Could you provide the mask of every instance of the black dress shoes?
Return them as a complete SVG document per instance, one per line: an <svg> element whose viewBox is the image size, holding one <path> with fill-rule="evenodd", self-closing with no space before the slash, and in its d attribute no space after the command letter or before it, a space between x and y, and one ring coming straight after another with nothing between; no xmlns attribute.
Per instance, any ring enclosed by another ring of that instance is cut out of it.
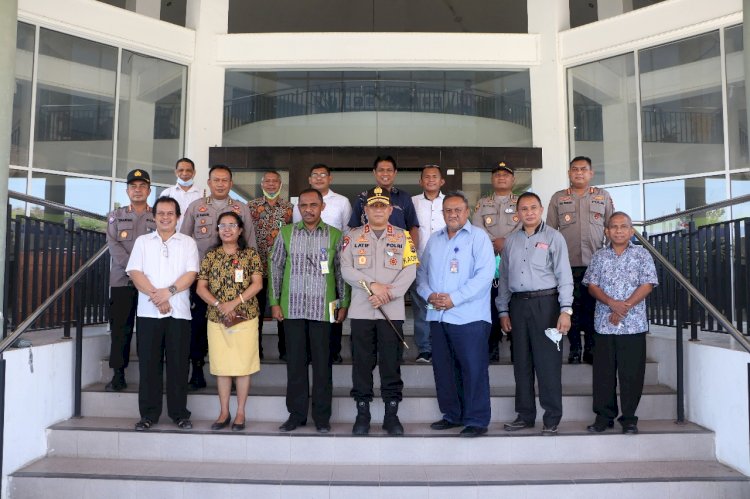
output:
<svg viewBox="0 0 750 499"><path fill-rule="evenodd" d="M637 425L633 423L629 423L631 424L624 424L622 429L622 433L625 434L637 434L639 431Z"/></svg>
<svg viewBox="0 0 750 499"><path fill-rule="evenodd" d="M594 423L587 426L587 431L593 433L600 433L605 431L609 428L613 428L614 424L614 421L610 420L606 422L596 421Z"/></svg>
<svg viewBox="0 0 750 499"><path fill-rule="evenodd" d="M243 431L245 428L245 422L244 420L240 423L234 422L231 427L232 431Z"/></svg>
<svg viewBox="0 0 750 499"><path fill-rule="evenodd" d="M529 422L525 421L519 417L511 423L505 423L504 426L505 431L516 431L521 430L527 428L533 428L536 424L533 422Z"/></svg>
<svg viewBox="0 0 750 499"><path fill-rule="evenodd" d="M326 434L330 432L331 431L331 427L329 423L325 423L319 424L316 423L316 431L321 434Z"/></svg>
<svg viewBox="0 0 750 499"><path fill-rule="evenodd" d="M445 430L462 426L461 424L453 423L443 418L441 420L434 422L429 427L434 430Z"/></svg>
<svg viewBox="0 0 750 499"><path fill-rule="evenodd" d="M210 428L212 431L216 431L224 429L226 427L230 424L231 420L231 414L228 414L224 421L218 421L213 423Z"/></svg>
<svg viewBox="0 0 750 499"><path fill-rule="evenodd" d="M283 432L290 432L296 430L300 426L305 426L307 420L299 421L291 417L285 422L279 426L279 430Z"/></svg>
<svg viewBox="0 0 750 499"><path fill-rule="evenodd" d="M487 433L487 428L485 427L467 426L461 431L459 435L460 437L471 438L477 437L483 435Z"/></svg>

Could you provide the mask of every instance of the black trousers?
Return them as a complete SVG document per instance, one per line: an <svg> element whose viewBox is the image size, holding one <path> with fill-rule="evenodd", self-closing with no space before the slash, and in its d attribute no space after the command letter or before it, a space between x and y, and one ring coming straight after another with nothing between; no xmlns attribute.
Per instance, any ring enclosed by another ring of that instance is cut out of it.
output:
<svg viewBox="0 0 750 499"><path fill-rule="evenodd" d="M351 319L351 335L353 360L352 373L353 388L349 394L357 401L365 401L369 402L373 400L373 369L378 363L380 375L382 399L387 402L392 400L401 401L402 397L403 383L401 376L399 358L399 350L400 342L390 325L384 320ZM402 332L403 321L393 320L393 324Z"/></svg>
<svg viewBox="0 0 750 499"><path fill-rule="evenodd" d="M308 401L310 394L308 368L308 344L309 348L313 374L312 393L312 416L316 424L325 424L329 423L332 407L332 372L330 352L330 323L301 319L285 319L286 326L285 331L287 362L287 382L286 405L291 417L300 422L307 420L308 406Z"/></svg>
<svg viewBox="0 0 750 499"><path fill-rule="evenodd" d="M208 352L207 323L206 315L207 311L207 304L197 295L196 291L197 281L190 288L191 311L192 319L190 325L189 360L194 361L204 361Z"/></svg>
<svg viewBox="0 0 750 499"><path fill-rule="evenodd" d="M129 364L130 350L133 333L138 297L138 291L134 286L110 287L110 316L111 344L109 360L109 367L113 369L125 369Z"/></svg>
<svg viewBox="0 0 750 499"><path fill-rule="evenodd" d="M596 300L588 293L588 287L582 284L582 280L588 267L572 267L572 271L574 283L574 297L572 308L574 313L571 319L571 328L567 336L569 340L571 352L575 351L580 352L582 344L581 339L581 331L586 332L584 350L589 351L593 348L595 331L594 326L594 315Z"/></svg>
<svg viewBox="0 0 750 499"><path fill-rule="evenodd" d="M493 285L491 289L490 310L491 314L491 320L492 320L488 342L488 348L490 353L499 346L499 344L502 340L502 334L498 312L495 303L495 301L498 295L498 289Z"/></svg>
<svg viewBox="0 0 750 499"><path fill-rule="evenodd" d="M515 396L515 410L524 421L534 422L536 418L535 387L535 375L538 379L540 404L545 411L543 421L546 426L558 425L562 416L562 390L561 381L562 353L555 344L545 334L545 329L556 327L560 309L557 294L526 299L512 297L509 306L509 314L511 319L513 339L512 346L514 357L514 372L516 385Z"/></svg>
<svg viewBox="0 0 750 499"><path fill-rule="evenodd" d="M268 279L264 278L263 281L263 289L256 296L258 301L260 313L258 330L259 332L259 351L262 355L263 351L262 342L263 320L268 300ZM278 340L278 350L280 356L286 355L286 348L284 322L277 322Z"/></svg>
<svg viewBox="0 0 750 499"><path fill-rule="evenodd" d="M598 422L609 422L619 415L616 390L618 377L620 385L620 394L621 416L617 419L623 424L636 424L638 419L635 415L642 393L645 373L646 355L646 332L635 334L613 335L596 334L595 346L593 352L594 357L593 370L593 408Z"/></svg>
<svg viewBox="0 0 750 499"><path fill-rule="evenodd" d="M190 321L168 317L160 319L137 317L138 348L140 380L138 395L140 415L157 423L162 412L163 390L163 367L166 363L166 392L168 416L174 421L191 417L186 405L188 389L187 385L189 368L188 355L190 344Z"/></svg>
<svg viewBox="0 0 750 499"><path fill-rule="evenodd" d="M338 355L340 355L342 346L343 323L331 323L330 346L330 352L332 358Z"/></svg>

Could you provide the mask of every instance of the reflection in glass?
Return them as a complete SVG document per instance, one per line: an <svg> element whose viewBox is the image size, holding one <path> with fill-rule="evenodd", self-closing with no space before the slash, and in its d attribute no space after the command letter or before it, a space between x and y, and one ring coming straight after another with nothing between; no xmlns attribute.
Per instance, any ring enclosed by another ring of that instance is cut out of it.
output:
<svg viewBox="0 0 750 499"><path fill-rule="evenodd" d="M642 108L642 125L644 176L648 179L714 171L724 169L722 95L719 32L714 32L640 51L639 56Z"/></svg>
<svg viewBox="0 0 750 499"><path fill-rule="evenodd" d="M635 80L634 57L632 53L623 55L572 68L568 72L569 83L568 87L569 119L572 123L570 140L571 144L572 156L586 156L591 157L595 174L593 184L605 184L639 180L637 133L637 114Z"/></svg>
<svg viewBox="0 0 750 499"><path fill-rule="evenodd" d="M464 171L462 174L462 190L468 199L470 204L470 208L474 209L476 204L482 196L488 195L493 190L491 182L491 171L471 172ZM515 170L515 182L513 188L513 192L518 195L530 189L532 180L532 175L531 171Z"/></svg>
<svg viewBox="0 0 750 499"><path fill-rule="evenodd" d="M748 150L748 128L743 55L743 34L742 25L725 29L725 42L727 85L727 108L729 153L730 169L750 167L750 160Z"/></svg>
<svg viewBox="0 0 750 499"><path fill-rule="evenodd" d="M223 131L223 146L361 146L365 145L414 146L532 146L529 70L511 71L376 71L249 72L228 70L226 74Z"/></svg>
<svg viewBox="0 0 750 499"><path fill-rule="evenodd" d="M11 168L9 171L8 190L24 194L26 193L27 181L27 171ZM11 216L14 217L17 215L25 215L26 203L13 198L11 193L9 192L8 201L11 211Z"/></svg>
<svg viewBox="0 0 750 499"><path fill-rule="evenodd" d="M106 215L109 210L110 181L32 172L30 195L101 215ZM62 222L65 217L63 212L50 208L34 206L31 213L36 217L55 222ZM84 217L73 215L77 223L83 228L100 230L104 227L104 223Z"/></svg>
<svg viewBox="0 0 750 499"><path fill-rule="evenodd" d="M34 58L34 50L35 30L33 26L18 21L17 26L17 42L15 76L15 87L13 103L11 134L10 165L28 166L31 125L31 110L32 78Z"/></svg>
<svg viewBox="0 0 750 499"><path fill-rule="evenodd" d="M611 187L606 188L613 200L615 210L624 212L630 216L633 221L642 221L641 196L641 188L639 184Z"/></svg>
<svg viewBox="0 0 750 499"><path fill-rule="evenodd" d="M183 125L184 121L183 100L186 71L186 67L181 65L123 50L122 57L116 177L125 178L130 170L136 167L143 168L151 172L152 182L171 184L174 180L174 161L182 155L184 139Z"/></svg>
<svg viewBox="0 0 750 499"><path fill-rule="evenodd" d="M114 116L114 101L116 74L117 54L116 48L42 28L40 32L34 155L34 167L111 177Z"/></svg>
<svg viewBox="0 0 750 499"><path fill-rule="evenodd" d="M650 219L724 200L726 199L726 181L723 175L659 182L647 183L644 187L646 218ZM694 215L694 219L698 226L729 219L729 209L720 209ZM650 233L659 233L677 229L689 220L686 216L684 219L677 219L648 227Z"/></svg>

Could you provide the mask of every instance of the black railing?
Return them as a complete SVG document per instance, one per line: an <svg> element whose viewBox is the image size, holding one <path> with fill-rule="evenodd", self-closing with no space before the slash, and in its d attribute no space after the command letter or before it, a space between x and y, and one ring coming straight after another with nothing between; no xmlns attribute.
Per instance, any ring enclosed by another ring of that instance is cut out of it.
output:
<svg viewBox="0 0 750 499"><path fill-rule="evenodd" d="M10 207L8 213L6 241L5 300L4 306L6 321L3 325L3 338L9 329L15 329L33 313L78 268L107 244L105 233L80 228L72 216L58 222L17 215L12 218ZM84 326L109 322L109 310L108 303L109 259L101 259L84 278L81 298L84 305L82 318ZM29 330L64 328L64 337L69 337L74 314L73 303L77 297L68 292L53 304L30 325ZM31 202L48 204L50 208L57 209L59 205L10 191L9 197ZM104 220L103 216L75 210L76 214Z"/></svg>
<svg viewBox="0 0 750 499"><path fill-rule="evenodd" d="M244 96L225 103L223 131L227 131L253 122L297 116L332 113L376 111L395 112L413 112L466 115L506 121L531 129L531 104L500 95L472 90L448 90L436 88L417 82L409 82L376 80L370 81L344 82L328 86L318 86L311 88L296 88L269 93Z"/></svg>

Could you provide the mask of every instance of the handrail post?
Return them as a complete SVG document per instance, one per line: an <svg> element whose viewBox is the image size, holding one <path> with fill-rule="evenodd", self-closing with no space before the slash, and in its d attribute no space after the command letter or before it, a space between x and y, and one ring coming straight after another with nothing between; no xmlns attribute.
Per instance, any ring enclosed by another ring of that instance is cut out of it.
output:
<svg viewBox="0 0 750 499"><path fill-rule="evenodd" d="M688 229L688 241L687 247L688 265L691 273L688 277L693 284L697 287L697 278L703 275L702 269L698 269L697 260L694 254L697 248L696 242L697 228L693 217L691 214ZM690 341L695 342L700 341L698 337L698 311L695 299L688 293L686 297L689 303Z"/></svg>
<svg viewBox="0 0 750 499"><path fill-rule="evenodd" d="M75 349L75 363L74 386L74 410L73 417L80 418L81 416L82 365L83 335L83 317L84 313L83 286L82 280L79 280L74 287L75 316L76 324Z"/></svg>
<svg viewBox="0 0 750 499"><path fill-rule="evenodd" d="M0 477L3 477L4 431L5 394L6 380L6 361L4 358L2 353L0 353ZM2 497L2 480L0 480L0 497Z"/></svg>
<svg viewBox="0 0 750 499"><path fill-rule="evenodd" d="M683 331L683 315L681 293L681 287L678 283L675 288L676 300L676 368L676 387L677 391L676 398L676 406L677 417L676 424L685 424L684 391L684 364Z"/></svg>
<svg viewBox="0 0 750 499"><path fill-rule="evenodd" d="M74 220L71 216L67 221L68 226L65 231L68 235L68 240L66 246L65 260L66 268L66 275L71 275L73 271L73 265L74 231ZM67 339L71 337L70 332L71 327L70 323L75 313L72 303L73 293L73 289L72 287L63 300L64 321L63 322L63 337Z"/></svg>

